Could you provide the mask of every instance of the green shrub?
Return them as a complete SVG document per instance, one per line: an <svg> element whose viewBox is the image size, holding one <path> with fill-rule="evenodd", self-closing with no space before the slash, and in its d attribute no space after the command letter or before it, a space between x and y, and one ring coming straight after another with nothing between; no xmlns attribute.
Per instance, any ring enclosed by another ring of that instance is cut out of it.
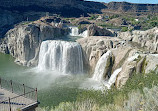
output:
<svg viewBox="0 0 158 111"><path fill-rule="evenodd" d="M108 18L111 19L118 18L120 16L118 15L113 15Z"/></svg>
<svg viewBox="0 0 158 111"><path fill-rule="evenodd" d="M128 27L122 27L121 31L124 32L128 31Z"/></svg>
<svg viewBox="0 0 158 111"><path fill-rule="evenodd" d="M93 15L88 19L91 20L96 20L98 17L98 15Z"/></svg>
<svg viewBox="0 0 158 111"><path fill-rule="evenodd" d="M158 26L158 22L154 21L153 21L149 24L154 27Z"/></svg>

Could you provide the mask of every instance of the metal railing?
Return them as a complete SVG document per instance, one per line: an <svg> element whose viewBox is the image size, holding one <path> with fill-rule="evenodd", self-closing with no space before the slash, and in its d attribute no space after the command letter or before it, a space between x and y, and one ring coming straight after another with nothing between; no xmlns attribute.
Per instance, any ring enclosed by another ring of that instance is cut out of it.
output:
<svg viewBox="0 0 158 111"><path fill-rule="evenodd" d="M0 111L15 111L19 110L24 107L29 106L35 103L37 103L37 88L35 89L27 86L23 84L18 83L11 80L7 80L0 78L0 88L5 91L4 94L0 94Z"/></svg>

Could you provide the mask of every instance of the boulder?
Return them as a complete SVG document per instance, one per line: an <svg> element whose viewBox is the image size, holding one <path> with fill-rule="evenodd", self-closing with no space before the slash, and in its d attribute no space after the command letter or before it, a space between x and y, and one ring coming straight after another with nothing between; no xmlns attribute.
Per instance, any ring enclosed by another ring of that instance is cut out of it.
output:
<svg viewBox="0 0 158 111"><path fill-rule="evenodd" d="M96 26L97 25L92 24L90 26L89 24L88 31L88 35L91 36L113 36L113 33L110 31L104 28Z"/></svg>
<svg viewBox="0 0 158 111"><path fill-rule="evenodd" d="M158 72L158 61L157 63L158 59L158 54L145 54L146 58L144 65L144 71L145 73L149 73L150 71L154 71Z"/></svg>

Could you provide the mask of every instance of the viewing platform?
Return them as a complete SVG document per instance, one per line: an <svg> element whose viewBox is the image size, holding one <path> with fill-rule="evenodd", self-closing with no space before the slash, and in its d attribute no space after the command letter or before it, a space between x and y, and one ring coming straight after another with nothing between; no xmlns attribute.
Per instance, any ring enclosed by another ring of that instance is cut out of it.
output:
<svg viewBox="0 0 158 111"><path fill-rule="evenodd" d="M8 81L10 80L5 80L1 78L0 79L0 111L35 111L35 108L38 107L39 101L38 103L37 92L37 87L36 89L23 85L25 84L21 84L11 81L13 80Z"/></svg>

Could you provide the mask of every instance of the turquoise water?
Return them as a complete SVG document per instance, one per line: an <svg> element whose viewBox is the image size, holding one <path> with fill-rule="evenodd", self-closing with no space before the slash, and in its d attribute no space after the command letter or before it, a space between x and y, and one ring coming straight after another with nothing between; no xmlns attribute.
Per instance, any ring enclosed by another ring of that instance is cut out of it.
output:
<svg viewBox="0 0 158 111"><path fill-rule="evenodd" d="M9 55L4 54L0 53L0 76L8 80L12 80L20 83L25 84L29 86L34 88L38 88L38 99L40 102L41 103L40 106L55 106L62 102L70 101L71 102L76 100L77 99L77 95L80 93L81 89L79 89L81 83L82 83L88 78L87 75L83 74L84 75L63 75L57 72L52 72L48 71L38 72L38 69L36 68L31 68L20 66L14 63L14 58Z"/></svg>

